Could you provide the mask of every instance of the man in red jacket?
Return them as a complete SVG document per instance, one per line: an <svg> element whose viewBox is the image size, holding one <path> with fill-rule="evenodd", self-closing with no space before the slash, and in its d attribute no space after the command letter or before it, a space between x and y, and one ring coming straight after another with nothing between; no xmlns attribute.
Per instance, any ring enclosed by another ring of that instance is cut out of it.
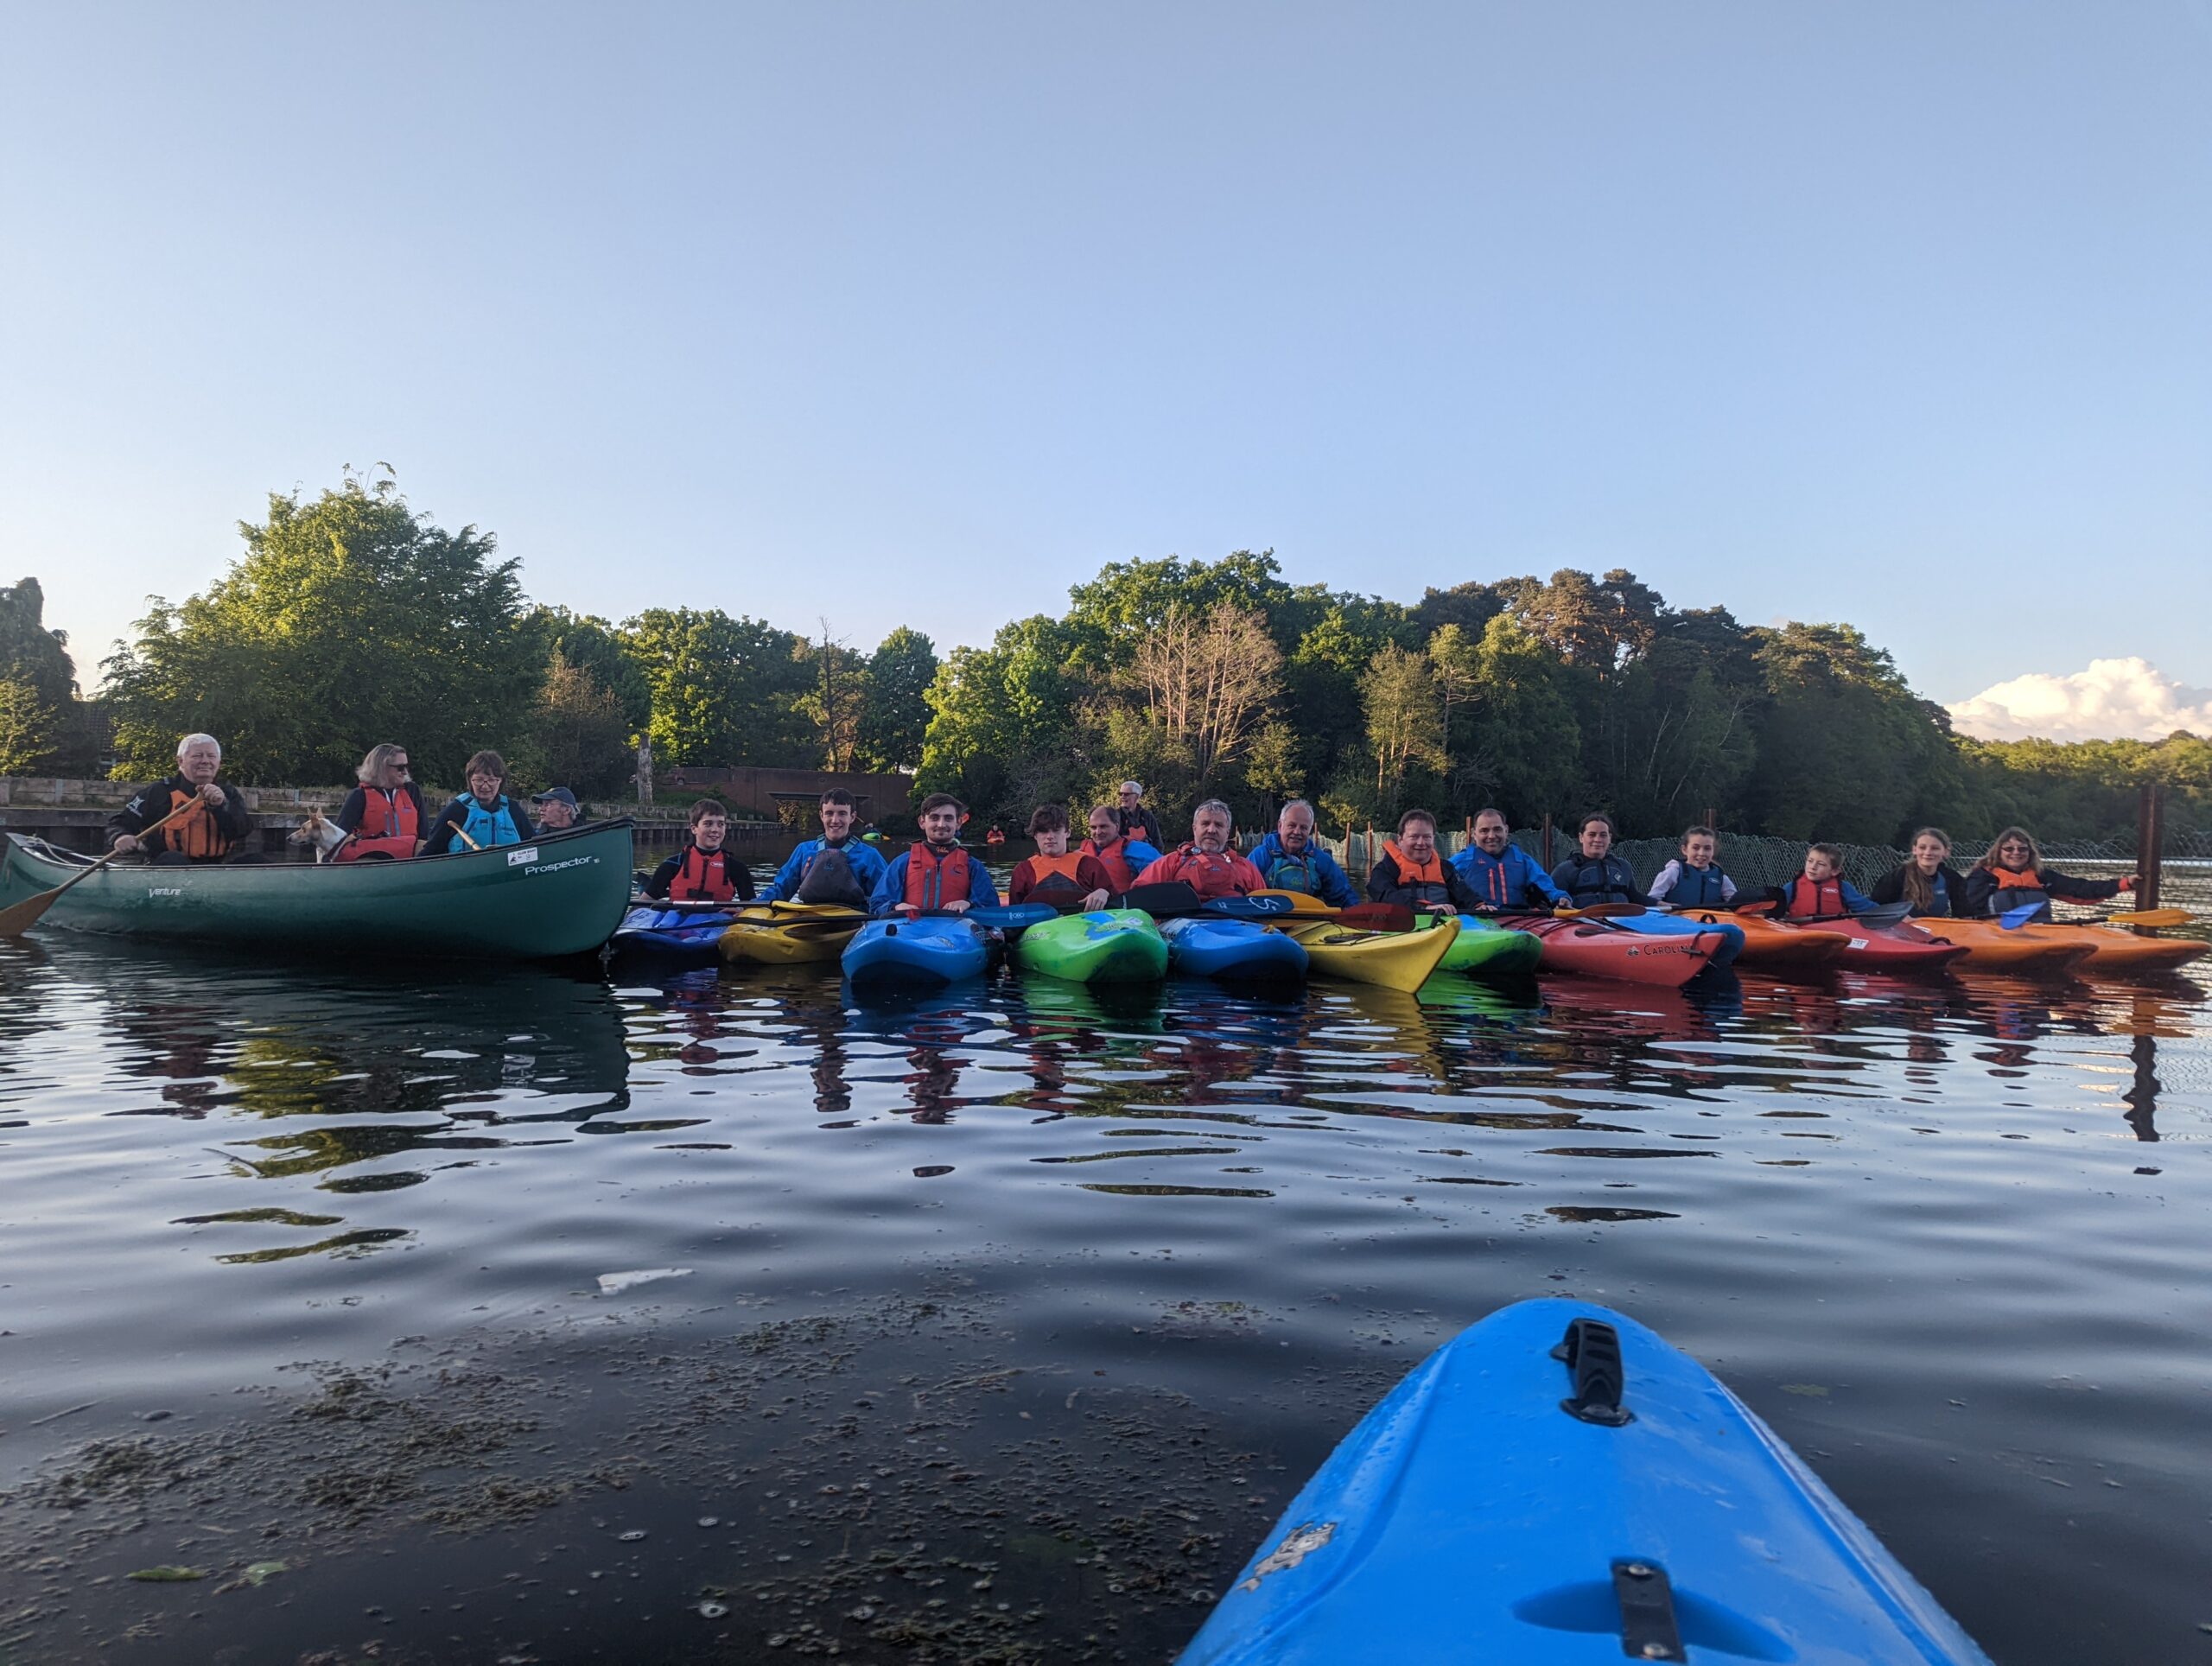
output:
<svg viewBox="0 0 2212 1666"><path fill-rule="evenodd" d="M1135 878L1137 885L1182 881L1192 885L1204 900L1266 889L1266 880L1254 865L1230 848L1231 813L1225 803L1217 799L1202 802L1193 813L1192 840L1145 867Z"/></svg>

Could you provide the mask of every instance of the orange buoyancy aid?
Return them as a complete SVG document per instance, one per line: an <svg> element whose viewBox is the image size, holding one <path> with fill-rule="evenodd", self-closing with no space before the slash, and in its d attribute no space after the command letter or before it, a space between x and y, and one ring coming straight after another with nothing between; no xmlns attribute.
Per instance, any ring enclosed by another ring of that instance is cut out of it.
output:
<svg viewBox="0 0 2212 1666"><path fill-rule="evenodd" d="M1033 898L1039 895L1079 897L1087 894L1090 888L1082 882L1079 870L1085 858L1084 853L1071 850L1058 856L1049 856L1040 851L1026 860L1031 876L1027 894Z"/></svg>
<svg viewBox="0 0 2212 1666"><path fill-rule="evenodd" d="M1129 841L1126 835L1116 838L1102 848L1090 839L1084 840L1079 853L1092 855L1106 870L1111 881L1111 889L1125 892L1134 881L1135 874L1125 855Z"/></svg>
<svg viewBox="0 0 2212 1666"><path fill-rule="evenodd" d="M1208 852L1187 843L1162 859L1166 877L1190 883L1203 900L1248 893L1251 890L1265 887L1257 873L1244 858L1234 851Z"/></svg>
<svg viewBox="0 0 2212 1666"><path fill-rule="evenodd" d="M737 886L731 871L734 862L725 848L707 851L687 841L678 868L670 882L670 900L728 902L736 894Z"/></svg>
<svg viewBox="0 0 2212 1666"><path fill-rule="evenodd" d="M372 855L386 855L395 859L412 858L420 836L420 820L413 794L403 792L387 792L382 789L365 786L361 822L350 838L330 859L334 862L349 862Z"/></svg>
<svg viewBox="0 0 2212 1666"><path fill-rule="evenodd" d="M1397 867L1398 882L1389 889L1386 900L1415 906L1451 900L1451 884L1441 855L1433 850L1427 861L1416 862L1393 839L1384 839L1383 853Z"/></svg>
<svg viewBox="0 0 2212 1666"><path fill-rule="evenodd" d="M2037 919L2049 919L2052 897L2037 868L2031 867L2018 872L1993 862L1988 868L1996 886L1990 900L1991 912L1999 916L2014 910L2032 906L2044 911Z"/></svg>
<svg viewBox="0 0 2212 1666"><path fill-rule="evenodd" d="M1802 874L1790 882L1788 918L1846 918L1852 912L1844 901L1840 875L1817 881Z"/></svg>
<svg viewBox="0 0 2212 1666"><path fill-rule="evenodd" d="M173 786L163 815L173 814L184 805L192 807L149 835L141 835L141 843L151 852L175 851L193 861L218 859L229 855L237 842L221 828L209 806L195 790L188 792Z"/></svg>
<svg viewBox="0 0 2212 1666"><path fill-rule="evenodd" d="M922 912L936 911L952 902L970 899L971 859L966 849L956 844L941 848L922 842L912 844L907 855L904 882L903 906Z"/></svg>

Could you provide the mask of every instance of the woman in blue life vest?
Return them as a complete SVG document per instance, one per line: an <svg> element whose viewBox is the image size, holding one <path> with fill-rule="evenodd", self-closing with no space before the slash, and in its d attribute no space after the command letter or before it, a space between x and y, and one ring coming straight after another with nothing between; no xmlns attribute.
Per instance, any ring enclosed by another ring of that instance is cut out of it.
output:
<svg viewBox="0 0 2212 1666"><path fill-rule="evenodd" d="M526 813L504 793L507 769L499 754L487 749L471 756L464 770L470 791L450 802L438 817L421 853L425 856L517 844L536 836Z"/></svg>
<svg viewBox="0 0 2212 1666"><path fill-rule="evenodd" d="M1912 916L1940 918L1965 914L1965 878L1949 866L1952 849L1950 838L1940 829L1926 826L1914 834L1909 859L1877 883L1870 895L1877 904L1908 903Z"/></svg>
<svg viewBox="0 0 2212 1666"><path fill-rule="evenodd" d="M1719 909L1732 905L1738 889L1717 862L1717 835L1713 829L1700 825L1688 828L1682 837L1680 858L1669 862L1655 877L1648 893L1653 900L1687 909Z"/></svg>
<svg viewBox="0 0 2212 1666"><path fill-rule="evenodd" d="M1579 908L1614 901L1649 905L1651 900L1637 887L1631 868L1624 859L1611 852L1617 831L1609 816L1594 812L1584 818L1579 831L1580 852L1560 862L1552 872L1552 881Z"/></svg>
<svg viewBox="0 0 2212 1666"><path fill-rule="evenodd" d="M728 825L727 808L718 800L709 798L696 801L690 812L689 834L683 848L660 863L644 887L647 897L679 902L711 902L752 901L756 892L748 866L724 848Z"/></svg>
<svg viewBox="0 0 2212 1666"><path fill-rule="evenodd" d="M412 774L408 748L391 742L372 747L357 772L357 784L331 822L347 836L331 854L329 861L340 863L363 860L404 860L419 854L430 830L430 820Z"/></svg>

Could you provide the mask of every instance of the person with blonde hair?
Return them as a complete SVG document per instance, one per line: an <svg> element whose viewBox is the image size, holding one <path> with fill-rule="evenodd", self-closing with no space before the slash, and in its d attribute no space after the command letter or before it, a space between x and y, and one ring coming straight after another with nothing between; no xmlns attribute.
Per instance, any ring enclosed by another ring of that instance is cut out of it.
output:
<svg viewBox="0 0 2212 1666"><path fill-rule="evenodd" d="M1953 846L1948 835L1933 826L1922 828L1913 835L1908 860L1877 883L1870 895L1877 904L1907 903L1913 917L1938 918L1965 914L1965 878L1949 866Z"/></svg>
<svg viewBox="0 0 2212 1666"><path fill-rule="evenodd" d="M357 784L330 822L346 838L328 856L334 863L363 860L404 860L421 853L431 821L412 774L408 747L387 741L371 747L357 771Z"/></svg>
<svg viewBox="0 0 2212 1666"><path fill-rule="evenodd" d="M2004 828L1964 879L1966 917L2001 916L2031 906L2037 911L2027 917L2031 922L2050 920L2053 899L2084 903L2104 900L2134 888L2133 874L2112 881L2085 881L2047 867L2031 836L2019 826Z"/></svg>

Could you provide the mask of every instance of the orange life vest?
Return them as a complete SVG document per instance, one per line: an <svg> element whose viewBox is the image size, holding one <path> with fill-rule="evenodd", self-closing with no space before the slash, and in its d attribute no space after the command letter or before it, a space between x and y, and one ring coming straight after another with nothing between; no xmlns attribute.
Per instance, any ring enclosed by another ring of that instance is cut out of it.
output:
<svg viewBox="0 0 2212 1666"><path fill-rule="evenodd" d="M671 900L728 902L735 895L737 887L730 871L734 862L724 848L709 852L687 842L677 872L672 876L669 895Z"/></svg>
<svg viewBox="0 0 2212 1666"><path fill-rule="evenodd" d="M2032 919L2048 919L2052 899L2039 869L2034 867L2017 872L1993 862L1988 867L1996 887L1990 902L1991 912L1999 915L2030 906L2038 906L2044 912Z"/></svg>
<svg viewBox="0 0 2212 1666"><path fill-rule="evenodd" d="M218 823L213 813L195 789L188 792L172 786L164 816L187 804L193 806L149 836L141 835L141 843L153 855L165 850L177 852L194 861L218 859L229 855L236 843Z"/></svg>
<svg viewBox="0 0 2212 1666"><path fill-rule="evenodd" d="M1091 855L1106 870L1111 882L1109 889L1125 892L1134 881L1134 871L1127 861L1125 854L1129 841L1127 836L1122 836L1101 848L1095 841L1085 839L1081 847L1081 854Z"/></svg>
<svg viewBox="0 0 2212 1666"><path fill-rule="evenodd" d="M1414 905L1449 901L1451 888L1442 858L1434 850L1425 862L1416 862L1392 839L1384 840L1383 853L1395 865L1398 874L1397 884L1390 888L1388 900Z"/></svg>
<svg viewBox="0 0 2212 1666"><path fill-rule="evenodd" d="M1249 893L1264 886L1253 882L1260 877L1245 859L1233 851L1208 853L1187 843L1162 859L1160 878L1183 881L1191 884L1203 900Z"/></svg>
<svg viewBox="0 0 2212 1666"><path fill-rule="evenodd" d="M1091 888L1082 883L1080 870L1085 858L1084 853L1074 851L1051 857L1039 851L1026 860L1031 875L1027 895L1081 897Z"/></svg>
<svg viewBox="0 0 2212 1666"><path fill-rule="evenodd" d="M1788 916L1793 918L1827 917L1834 918L1849 916L1850 911L1844 901L1840 875L1815 882L1802 874L1791 884Z"/></svg>
<svg viewBox="0 0 2212 1666"><path fill-rule="evenodd" d="M970 894L970 857L964 849L956 845L939 849L923 842L912 844L907 855L904 886L904 906L923 912L937 911L950 902L968 900Z"/></svg>
<svg viewBox="0 0 2212 1666"><path fill-rule="evenodd" d="M361 824L331 859L334 862L352 862L368 855L383 855L397 860L413 857L419 834L419 819L413 795L404 792L389 792L376 787L365 787Z"/></svg>

